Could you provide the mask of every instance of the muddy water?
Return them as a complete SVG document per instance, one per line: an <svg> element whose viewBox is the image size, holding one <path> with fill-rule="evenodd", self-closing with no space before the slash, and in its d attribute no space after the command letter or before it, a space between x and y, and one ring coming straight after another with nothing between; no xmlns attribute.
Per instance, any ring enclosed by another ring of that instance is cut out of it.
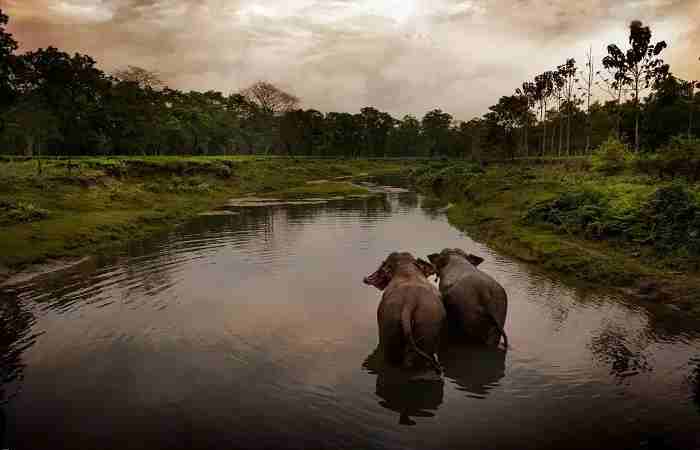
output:
<svg viewBox="0 0 700 450"><path fill-rule="evenodd" d="M24 449L237 448L304 449L379 448L692 448L700 445L700 326L676 313L654 311L599 292L577 289L481 246L450 226L441 211L429 208L413 193L391 193L382 198L338 201L322 204L238 208L239 215L206 215L168 234L132 246L117 256L91 260L67 272L37 279L0 293L0 363L3 434L0 448ZM510 297L507 329L513 347L506 353L451 345L440 355L447 372L443 383L410 382L382 365L373 353L377 343L376 314L379 292L360 283L391 250L409 250L423 255L445 247L461 247L486 258L482 268L503 283Z"/></svg>

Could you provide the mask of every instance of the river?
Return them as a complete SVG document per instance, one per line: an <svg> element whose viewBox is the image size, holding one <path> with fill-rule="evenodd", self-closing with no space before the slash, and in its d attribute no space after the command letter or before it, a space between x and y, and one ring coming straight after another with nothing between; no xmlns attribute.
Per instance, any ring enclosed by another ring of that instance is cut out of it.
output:
<svg viewBox="0 0 700 450"><path fill-rule="evenodd" d="M191 449L198 448L272 449L605 448L700 448L700 325L678 313L663 313L631 303L604 290L576 288L530 266L496 253L450 226L443 212L412 192L390 192L379 198L332 201L328 203L235 208L236 215L202 216L167 233L133 244L114 255L93 258L67 271L34 279L0 292L1 449ZM377 345L376 310L381 293L361 282L391 251L404 250L423 256L446 247L459 247L486 258L480 267L502 283L509 295L507 330L512 347L507 352L450 345L440 355L445 371L444 382L410 382L383 366L372 353Z"/></svg>

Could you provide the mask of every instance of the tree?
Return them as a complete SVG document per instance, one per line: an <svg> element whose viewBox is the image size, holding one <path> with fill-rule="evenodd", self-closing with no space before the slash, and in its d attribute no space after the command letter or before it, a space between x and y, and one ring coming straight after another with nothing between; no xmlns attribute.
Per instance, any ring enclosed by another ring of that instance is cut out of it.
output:
<svg viewBox="0 0 700 450"><path fill-rule="evenodd" d="M136 66L130 65L125 68L116 71L112 74L117 80L136 83L140 88L145 89L149 88L156 90L164 88L165 85L159 72L153 70L149 70Z"/></svg>
<svg viewBox="0 0 700 450"><path fill-rule="evenodd" d="M420 156L423 150L421 132L421 124L419 120L411 115L407 115L401 120L396 122L396 124L392 129L388 137L388 148L390 156Z"/></svg>
<svg viewBox="0 0 700 450"><path fill-rule="evenodd" d="M613 83L617 85L616 88L629 87L633 96L635 111L634 142L635 151L639 151L640 143L639 125L640 113L640 93L650 88L652 84L668 76L669 68L658 56L667 46L666 41L660 41L651 46L652 33L648 26L643 26L641 21L635 20L630 23L629 48L625 53L616 44L609 44L608 49L608 54L603 60L603 67L614 70L615 76Z"/></svg>
<svg viewBox="0 0 700 450"><path fill-rule="evenodd" d="M559 67L556 70L552 72L553 90L552 95L557 99L557 105L556 118L558 122L559 145L558 146L557 155L560 156L562 151L563 141L563 130L562 109L564 98L564 93L565 81ZM554 119L555 115L551 114L553 118L552 146L551 144L552 153L554 153L555 143L555 137L557 130L554 126Z"/></svg>
<svg viewBox="0 0 700 450"><path fill-rule="evenodd" d="M523 120L527 120L526 114L529 109L529 104L527 98L521 95L514 95L510 96L502 96L497 104L489 107L490 112L483 116L487 129L486 138L488 143L495 147L499 147L503 151L509 152L515 148L515 134L518 127L523 125Z"/></svg>
<svg viewBox="0 0 700 450"><path fill-rule="evenodd" d="M17 89L20 95L38 96L42 105L50 110L60 123L60 132L64 139L63 143L71 152L84 153L93 151L94 145L102 141L104 137L105 112L102 101L105 94L111 88L111 83L104 73L96 67L96 62L89 56L76 53L72 56L53 47L49 47L24 54L18 58Z"/></svg>
<svg viewBox="0 0 700 450"><path fill-rule="evenodd" d="M263 113L275 115L294 110L298 107L299 99L293 95L286 92L278 88L272 84L266 81L258 81L240 93L250 102L257 105Z"/></svg>
<svg viewBox="0 0 700 450"><path fill-rule="evenodd" d="M12 103L14 97L15 91L13 83L16 60L14 53L18 49L18 44L11 34L7 33L5 28L9 21L9 17L3 13L2 9L0 9L0 111ZM2 121L0 121L0 133L4 127Z"/></svg>
<svg viewBox="0 0 700 450"><path fill-rule="evenodd" d="M575 98L575 86L578 81L576 78L577 68L575 59L569 57L564 64L558 67L558 73L563 83L564 107L566 122L566 154L571 155L571 119ZM560 144L561 142L561 133L560 135Z"/></svg>
<svg viewBox="0 0 700 450"><path fill-rule="evenodd" d="M429 155L432 157L436 155L447 155L449 152L449 142L450 128L453 119L451 115L439 109L436 109L426 113L421 122L423 131L429 151Z"/></svg>
<svg viewBox="0 0 700 450"><path fill-rule="evenodd" d="M586 108L586 140L584 153L589 154L591 147L592 123L590 110L591 104L591 99L593 95L594 76L595 72L591 46L586 55L586 67L583 82L584 84L578 88L583 94L585 98Z"/></svg>
<svg viewBox="0 0 700 450"><path fill-rule="evenodd" d="M39 98L30 96L25 97L7 110L4 118L6 125L6 130L5 137L13 140L18 143L25 145L24 155L28 156L38 156L42 154L42 150L50 139L58 139L62 136L59 131L59 123L55 116L44 106ZM38 168L39 174L41 171L41 167L39 164Z"/></svg>
<svg viewBox="0 0 700 450"><path fill-rule="evenodd" d="M540 151L541 155L544 155L546 150L546 139L547 135L546 118L548 101L554 91L554 73L551 71L547 71L535 77L534 86L534 97L535 101L538 105L540 113L540 120L542 124L543 130L541 138L541 147Z"/></svg>
<svg viewBox="0 0 700 450"><path fill-rule="evenodd" d="M520 120L524 127L523 140L525 152L525 157L529 156L529 127L531 120L531 114L530 109L536 105L537 97L537 88L535 83L527 81L523 83L521 88L516 89L516 94L524 98L523 102L527 104L527 108L523 112L523 118Z"/></svg>

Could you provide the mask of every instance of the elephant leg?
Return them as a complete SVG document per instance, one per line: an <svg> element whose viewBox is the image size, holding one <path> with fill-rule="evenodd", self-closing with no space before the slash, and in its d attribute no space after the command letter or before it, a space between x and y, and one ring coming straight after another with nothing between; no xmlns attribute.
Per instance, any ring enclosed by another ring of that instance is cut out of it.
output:
<svg viewBox="0 0 700 450"><path fill-rule="evenodd" d="M391 364L398 365L403 363L405 355L405 346L403 334L400 321L396 320L397 321L386 321L379 326L380 334L379 338L380 342L380 347L383 353L385 361Z"/></svg>

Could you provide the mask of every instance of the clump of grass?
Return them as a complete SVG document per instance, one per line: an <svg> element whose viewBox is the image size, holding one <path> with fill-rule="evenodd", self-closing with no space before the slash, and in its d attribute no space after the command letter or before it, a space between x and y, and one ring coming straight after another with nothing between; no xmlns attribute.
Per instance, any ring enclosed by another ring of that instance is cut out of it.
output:
<svg viewBox="0 0 700 450"><path fill-rule="evenodd" d="M26 223L38 221L49 217L49 211L37 206L33 203L20 201L16 202L9 200L0 200L0 224L7 225L22 223Z"/></svg>
<svg viewBox="0 0 700 450"><path fill-rule="evenodd" d="M198 176L187 177L171 176L172 177L152 180L144 184L144 190L156 193L180 193L185 194L200 193L202 194L211 192L215 187L205 178Z"/></svg>
<svg viewBox="0 0 700 450"><path fill-rule="evenodd" d="M346 196L351 195L365 195L370 194L368 190L362 187L346 182L323 182L321 183L308 184L279 191L274 191L266 194L266 196L293 199L291 198Z"/></svg>
<svg viewBox="0 0 700 450"><path fill-rule="evenodd" d="M618 173L626 169L633 159L632 154L627 146L616 137L611 137L601 144L592 157L592 164L594 169L603 173L610 175Z"/></svg>

